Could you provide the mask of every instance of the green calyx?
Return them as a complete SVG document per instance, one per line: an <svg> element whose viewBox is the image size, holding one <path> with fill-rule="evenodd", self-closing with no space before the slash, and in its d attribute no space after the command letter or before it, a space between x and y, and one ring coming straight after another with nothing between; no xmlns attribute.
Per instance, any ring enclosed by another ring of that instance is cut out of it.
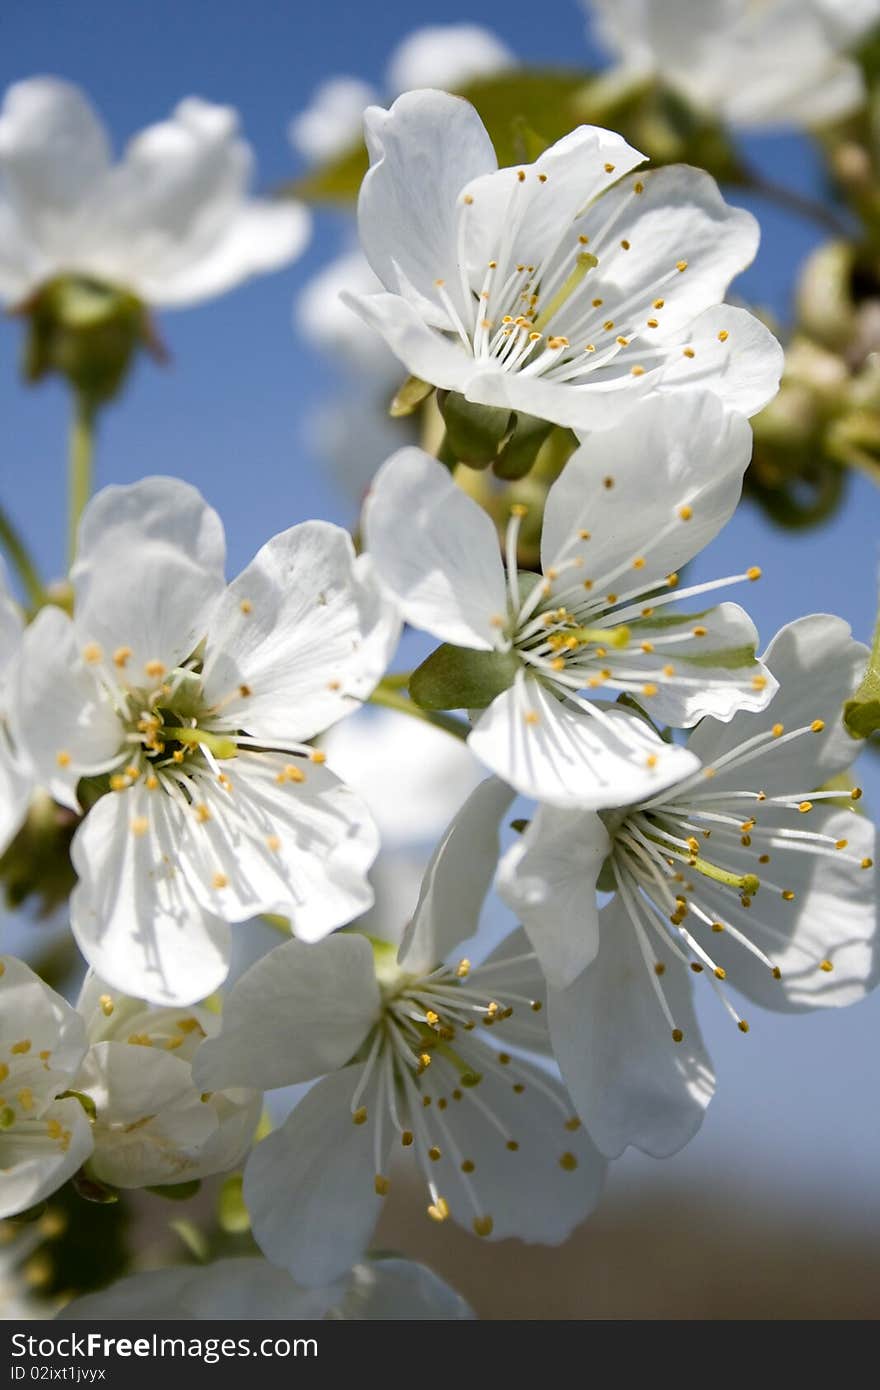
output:
<svg viewBox="0 0 880 1390"><path fill-rule="evenodd" d="M81 275L62 275L46 283L16 312L28 322L21 370L26 381L34 383L53 373L63 375L77 394L89 402L93 408L115 397L124 383L137 352L144 348L160 360L164 355L154 335L145 305L129 292Z"/></svg>
<svg viewBox="0 0 880 1390"><path fill-rule="evenodd" d="M410 679L409 688L412 699L426 710L483 709L512 684L520 663L515 652L480 651L444 644L438 648L419 666Z"/></svg>

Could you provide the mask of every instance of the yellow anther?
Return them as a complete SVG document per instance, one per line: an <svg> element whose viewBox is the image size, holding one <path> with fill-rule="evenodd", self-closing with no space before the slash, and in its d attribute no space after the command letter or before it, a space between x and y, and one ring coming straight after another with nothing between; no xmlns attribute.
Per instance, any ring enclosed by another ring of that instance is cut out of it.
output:
<svg viewBox="0 0 880 1390"><path fill-rule="evenodd" d="M276 853L281 849L281 840L276 834L270 834L265 841L267 847L271 852Z"/></svg>
<svg viewBox="0 0 880 1390"><path fill-rule="evenodd" d="M147 777L145 783L148 790L156 790L159 784L156 775L151 773Z"/></svg>
<svg viewBox="0 0 880 1390"><path fill-rule="evenodd" d="M830 973L833 969L833 965L831 961L827 959L825 959L820 962L820 968L823 972Z"/></svg>
<svg viewBox="0 0 880 1390"><path fill-rule="evenodd" d="M813 809L813 803L808 800L801 801L797 808L801 814L805 814Z"/></svg>
<svg viewBox="0 0 880 1390"><path fill-rule="evenodd" d="M814 719L810 726L811 731L815 733L819 733L823 731L825 727L825 722L821 719Z"/></svg>
<svg viewBox="0 0 880 1390"><path fill-rule="evenodd" d="M560 1168L567 1172L571 1172L576 1170L578 1166L578 1161L575 1155L568 1150L560 1156L558 1161Z"/></svg>
<svg viewBox="0 0 880 1390"><path fill-rule="evenodd" d="M666 582L668 587L673 588L677 587L680 581L680 575L676 572L666 575Z"/></svg>
<svg viewBox="0 0 880 1390"><path fill-rule="evenodd" d="M693 510L691 506L687 504L685 504L678 508L678 515L681 520L688 521L693 517Z"/></svg>
<svg viewBox="0 0 880 1390"><path fill-rule="evenodd" d="M780 737L784 732L784 725L780 722L773 725L771 731L773 736L776 738Z"/></svg>
<svg viewBox="0 0 880 1390"><path fill-rule="evenodd" d="M129 1044L139 1046L152 1047L153 1043L152 1039L148 1034L140 1033L135 1033L129 1036L127 1040Z"/></svg>
<svg viewBox="0 0 880 1390"><path fill-rule="evenodd" d="M603 485L607 491L614 487L614 478L610 475L603 478Z"/></svg>
<svg viewBox="0 0 880 1390"><path fill-rule="evenodd" d="M649 754L646 758L646 766L650 769L654 769L657 765L658 759L656 754Z"/></svg>
<svg viewBox="0 0 880 1390"><path fill-rule="evenodd" d="M835 842L835 848L838 850L842 850L846 849L849 843L847 839L843 838L839 839Z"/></svg>
<svg viewBox="0 0 880 1390"><path fill-rule="evenodd" d="M113 652L113 663L119 669L125 668L132 654L132 649L127 646L120 646Z"/></svg>
<svg viewBox="0 0 880 1390"><path fill-rule="evenodd" d="M511 506L510 511L511 515L520 518L525 517L528 513L528 507L524 504L520 503L516 503Z"/></svg>
<svg viewBox="0 0 880 1390"><path fill-rule="evenodd" d="M663 308L665 304L665 300L661 298L655 300L652 307L657 310L659 310Z"/></svg>
<svg viewBox="0 0 880 1390"><path fill-rule="evenodd" d="M604 169L606 173L613 173L615 170L615 164L606 162L604 165Z"/></svg>
<svg viewBox="0 0 880 1390"><path fill-rule="evenodd" d="M655 973L658 977L663 975L666 970L666 965L662 962L656 962L653 968Z"/></svg>
<svg viewBox="0 0 880 1390"><path fill-rule="evenodd" d="M613 330L615 326L615 322L612 320L606 320L603 325L604 329L609 332Z"/></svg>
<svg viewBox="0 0 880 1390"><path fill-rule="evenodd" d="M476 1235L482 1238L485 1238L491 1235L494 1228L494 1224L491 1216L481 1216L473 1218L473 1229Z"/></svg>
<svg viewBox="0 0 880 1390"><path fill-rule="evenodd" d="M521 1094L525 1091L525 1087L524 1083L519 1082L513 1084L512 1089L515 1094Z"/></svg>
<svg viewBox="0 0 880 1390"><path fill-rule="evenodd" d="M726 979L726 971L721 967L714 967L714 974L717 979L722 980Z"/></svg>
<svg viewBox="0 0 880 1390"><path fill-rule="evenodd" d="M535 710L529 710L524 714L523 718L526 725L534 726L540 723L540 716Z"/></svg>
<svg viewBox="0 0 880 1390"><path fill-rule="evenodd" d="M216 889L222 889L228 886L228 878L223 872L218 872L213 875L212 882L212 886Z"/></svg>
<svg viewBox="0 0 880 1390"><path fill-rule="evenodd" d="M854 800L859 800L862 796L862 789L859 787L853 787L850 792L850 799L856 801Z"/></svg>
<svg viewBox="0 0 880 1390"><path fill-rule="evenodd" d="M316 765L321 765L325 763L327 755L324 751L316 749L309 752L309 758L312 763Z"/></svg>
<svg viewBox="0 0 880 1390"><path fill-rule="evenodd" d="M633 193L640 194L644 192L644 184L640 181L636 181L633 186Z"/></svg>
<svg viewBox="0 0 880 1390"><path fill-rule="evenodd" d="M377 1196L385 1196L390 1189L390 1181L387 1177L377 1174L374 1179L374 1190Z"/></svg>
<svg viewBox="0 0 880 1390"><path fill-rule="evenodd" d="M205 803L200 803L195 806L196 818L201 823L206 823L212 819L211 811Z"/></svg>
<svg viewBox="0 0 880 1390"><path fill-rule="evenodd" d="M147 817L142 816L138 816L131 819L130 827L133 834L137 837L143 836L149 828L149 821Z"/></svg>
<svg viewBox="0 0 880 1390"><path fill-rule="evenodd" d="M756 566L751 566L746 572L746 578L750 581L754 582L758 580L762 577L762 571L760 567Z"/></svg>
<svg viewBox="0 0 880 1390"><path fill-rule="evenodd" d="M99 1000L99 1004L103 1014L109 1017L114 1012L114 1004L111 996L105 993L100 996Z"/></svg>
<svg viewBox="0 0 880 1390"><path fill-rule="evenodd" d="M683 354L686 358L691 359L695 358L695 350L691 347L687 347L683 350Z"/></svg>
<svg viewBox="0 0 880 1390"><path fill-rule="evenodd" d="M861 860L860 866L864 871L873 867L873 859L869 857L866 857Z"/></svg>
<svg viewBox="0 0 880 1390"><path fill-rule="evenodd" d="M671 664L666 664L663 668L663 675L668 678L674 677L675 673L675 667Z"/></svg>
<svg viewBox="0 0 880 1390"><path fill-rule="evenodd" d="M719 331L717 336L719 341L723 343L727 341L729 336L728 331L723 329Z"/></svg>
<svg viewBox="0 0 880 1390"><path fill-rule="evenodd" d="M682 1043L684 1034L680 1028L673 1028L671 1035L672 1039L675 1043Z"/></svg>
<svg viewBox="0 0 880 1390"><path fill-rule="evenodd" d="M676 264L676 270L682 273L688 268L688 262L685 260L679 260Z"/></svg>
<svg viewBox="0 0 880 1390"><path fill-rule="evenodd" d="M361 1106L352 1112L352 1120L355 1125L361 1125L366 1122L368 1113L366 1106Z"/></svg>
<svg viewBox="0 0 880 1390"><path fill-rule="evenodd" d="M240 612L245 615L249 615L252 611L253 605L249 599L242 599L239 604Z"/></svg>
<svg viewBox="0 0 880 1390"><path fill-rule="evenodd" d="M154 659L145 663L144 669L146 674L152 679L161 679L166 673L166 667L161 661Z"/></svg>
<svg viewBox="0 0 880 1390"><path fill-rule="evenodd" d="M65 768L69 766L71 762L71 754L65 750L60 750L56 756L56 761L59 767Z"/></svg>
<svg viewBox="0 0 880 1390"><path fill-rule="evenodd" d="M118 773L111 776L109 780L111 791L120 792L126 789L130 786L130 780L124 773Z"/></svg>
<svg viewBox="0 0 880 1390"><path fill-rule="evenodd" d="M644 568L646 562L644 557L638 556L633 559L632 564L632 568L636 570L640 570Z"/></svg>
<svg viewBox="0 0 880 1390"><path fill-rule="evenodd" d="M790 890L782 890L781 895L784 901L792 901L795 899L795 895L794 891Z"/></svg>
<svg viewBox="0 0 880 1390"><path fill-rule="evenodd" d="M639 377L645 374L645 368L640 365L636 365L631 368L631 374L635 377Z"/></svg>
<svg viewBox="0 0 880 1390"><path fill-rule="evenodd" d="M628 251L631 247L631 243L626 239L621 239L620 245L623 250Z"/></svg>
<svg viewBox="0 0 880 1390"><path fill-rule="evenodd" d="M439 1147L435 1145L430 1147L428 1150L428 1156L430 1160L435 1162L439 1161L442 1155Z"/></svg>
<svg viewBox="0 0 880 1390"><path fill-rule="evenodd" d="M773 967L771 973L774 979L781 980L782 976L782 973L779 967Z"/></svg>
<svg viewBox="0 0 880 1390"><path fill-rule="evenodd" d="M280 775L277 780L286 781L293 783L303 783L306 779L305 773L301 768L294 764L287 764Z"/></svg>
<svg viewBox="0 0 880 1390"><path fill-rule="evenodd" d="M658 693L658 687L654 684L649 682L642 686L642 695L648 698L654 696Z"/></svg>
<svg viewBox="0 0 880 1390"><path fill-rule="evenodd" d="M749 1026L748 1022L744 1019L740 1019L738 1022L738 1027L741 1032L745 1034L749 1032Z"/></svg>
<svg viewBox="0 0 880 1390"><path fill-rule="evenodd" d="M508 1140L506 1144L506 1148L511 1152L517 1152L520 1146L518 1142L514 1140Z"/></svg>
<svg viewBox="0 0 880 1390"><path fill-rule="evenodd" d="M466 978L470 971L471 967L471 963L469 959L463 957L459 962L455 969L455 973L458 978Z"/></svg>
<svg viewBox="0 0 880 1390"><path fill-rule="evenodd" d="M431 1065L432 1059L431 1054L427 1052L423 1052L419 1054L418 1058L421 1070L426 1070Z"/></svg>
<svg viewBox="0 0 880 1390"><path fill-rule="evenodd" d="M715 933L722 933L725 929L723 924L716 921L711 924L711 930Z"/></svg>
<svg viewBox="0 0 880 1390"><path fill-rule="evenodd" d="M403 1147L411 1147L414 1141L414 1136L412 1132L408 1130L404 1130L401 1134L401 1142Z"/></svg>
<svg viewBox="0 0 880 1390"><path fill-rule="evenodd" d="M83 660L89 664L95 664L101 661L103 656L103 652L101 646L95 642L91 642L84 647L82 653Z"/></svg>
<svg viewBox="0 0 880 1390"><path fill-rule="evenodd" d="M753 689L760 691L764 690L767 684L767 680L765 676L759 674L752 677L751 684Z"/></svg>
<svg viewBox="0 0 880 1390"><path fill-rule="evenodd" d="M185 752L181 749L173 750L172 757L173 762L177 764L182 764L185 758Z"/></svg>
<svg viewBox="0 0 880 1390"><path fill-rule="evenodd" d="M32 1110L34 1103L32 1090L28 1087L23 1087L17 1092L17 1097L19 1104L23 1110L28 1111Z"/></svg>
<svg viewBox="0 0 880 1390"><path fill-rule="evenodd" d="M447 1201L442 1197L438 1197L436 1203L430 1204L427 1208L427 1213L430 1218L437 1222L442 1222L449 1218L449 1207Z"/></svg>
<svg viewBox="0 0 880 1390"><path fill-rule="evenodd" d="M629 344L629 340L622 336L618 336L616 340L617 344L622 347L627 347Z"/></svg>
<svg viewBox="0 0 880 1390"><path fill-rule="evenodd" d="M696 637L705 637L707 634L707 628L704 626L695 626L692 630L693 635Z"/></svg>

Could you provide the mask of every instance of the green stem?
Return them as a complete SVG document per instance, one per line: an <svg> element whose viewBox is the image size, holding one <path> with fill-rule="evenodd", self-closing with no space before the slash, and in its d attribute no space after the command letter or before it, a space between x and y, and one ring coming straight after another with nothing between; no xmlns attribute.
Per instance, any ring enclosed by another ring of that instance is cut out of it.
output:
<svg viewBox="0 0 880 1390"><path fill-rule="evenodd" d="M5 510L0 505L0 544L6 552L20 579L29 601L34 608L40 608L45 600L45 588L27 548L17 529Z"/></svg>
<svg viewBox="0 0 880 1390"><path fill-rule="evenodd" d="M408 685L413 674L412 670L407 672L387 673L382 680L383 687L396 690L405 689Z"/></svg>
<svg viewBox="0 0 880 1390"><path fill-rule="evenodd" d="M438 712L425 710L398 690L387 687L383 681L373 692L368 702L392 709L431 724L465 742L470 732L463 722L451 716Z"/></svg>
<svg viewBox="0 0 880 1390"><path fill-rule="evenodd" d="M93 402L83 392L75 395L75 406L70 435L69 470L69 553L71 565L75 559L79 521L92 492L93 477L94 432L97 411Z"/></svg>

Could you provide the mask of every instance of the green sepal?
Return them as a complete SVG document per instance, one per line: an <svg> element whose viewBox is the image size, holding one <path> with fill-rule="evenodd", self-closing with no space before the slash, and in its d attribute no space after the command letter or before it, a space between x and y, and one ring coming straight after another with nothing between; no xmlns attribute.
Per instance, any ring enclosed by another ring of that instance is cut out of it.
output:
<svg viewBox="0 0 880 1390"><path fill-rule="evenodd" d="M424 709L437 710L468 708L483 709L512 684L520 663L514 652L481 651L444 644L438 648L419 666L410 679L409 692L414 701Z"/></svg>
<svg viewBox="0 0 880 1390"><path fill-rule="evenodd" d="M146 1190L154 1195L173 1201L183 1201L191 1199L200 1191L201 1182L198 1178L184 1183L147 1186Z"/></svg>
<svg viewBox="0 0 880 1390"><path fill-rule="evenodd" d="M510 828L518 834L523 834L528 828L531 822L528 818L516 818L510 822Z"/></svg>
<svg viewBox="0 0 880 1390"><path fill-rule="evenodd" d="M530 415L518 413L514 430L493 463L493 471L498 477L507 481L516 481L527 475L533 466L540 450L554 427L552 423Z"/></svg>
<svg viewBox="0 0 880 1390"><path fill-rule="evenodd" d="M101 1205L116 1204L119 1200L119 1193L116 1189L93 1178L81 1171L72 1178L73 1186L79 1196L89 1202Z"/></svg>
<svg viewBox="0 0 880 1390"><path fill-rule="evenodd" d="M435 389L433 385L411 374L397 391L389 407L389 415L393 418L403 418L414 414Z"/></svg>
<svg viewBox="0 0 880 1390"><path fill-rule="evenodd" d="M510 409L471 403L457 392L437 391L437 402L445 424L447 445L457 461L472 467L486 467L495 459L502 442L510 430Z"/></svg>

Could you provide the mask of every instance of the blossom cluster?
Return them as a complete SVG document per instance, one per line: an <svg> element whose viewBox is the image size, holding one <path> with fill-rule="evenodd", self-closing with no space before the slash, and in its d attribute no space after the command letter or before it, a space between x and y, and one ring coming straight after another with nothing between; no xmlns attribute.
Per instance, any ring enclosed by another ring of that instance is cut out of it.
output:
<svg viewBox="0 0 880 1390"><path fill-rule="evenodd" d="M425 1268L368 1254L401 1161L418 1173L428 1220L456 1222L479 1239L562 1243L599 1203L607 1167L630 1145L658 1158L676 1153L698 1132L716 1083L697 1020L695 992L708 986L741 1034L750 1030L739 999L784 1013L854 1004L880 980L874 826L862 812L842 710L863 676L869 653L837 616L809 614L785 626L763 650L747 609L713 591L757 583L760 567L694 585L681 573L733 517L752 454L751 420L777 393L784 359L770 328L724 296L759 246L756 219L727 202L710 174L683 164L657 168L615 131L582 124L529 162L503 167L473 105L423 83L417 50L388 79L395 101L364 113L370 164L358 200L362 263L341 299L389 349L381 373L411 378L448 426L444 447L390 450L365 492L357 535L318 519L283 529L228 583L222 521L195 487L170 476L103 488L82 507L67 584L24 610L0 575L0 855L15 851L39 803L69 818L70 929L88 972L75 1007L16 956L0 956L0 1218L22 1216L71 1181L83 1196L177 1186L237 1169L259 1257L132 1279L66 1315L467 1318L468 1306ZM142 310L192 303L294 257L309 223L301 207L247 198L250 158L231 111L189 99L111 164L105 132L83 97L66 83L40 78L12 88L0 117L0 295L29 314L46 313L50 290L132 298ZM571 444L536 517L538 562L523 564L524 504L505 500L503 459L554 430ZM663 29L631 55L625 28L641 5L601 5L606 31L642 74L673 45L681 68L663 68L697 102L718 85ZM335 87L292 133L316 157L341 149L370 93ZM449 449L466 436L496 469L503 525L467 490ZM418 884L384 895L375 871L396 839L432 841ZM509 67L509 53L459 35L472 60L443 85ZM354 739L374 753L367 776L345 742L370 701L396 724L386 744L375 723ZM241 971L233 950L264 917L285 937ZM434 644L415 673L392 670L404 626ZM261 1123L263 1093L308 1084L280 1124ZM803 46L828 39L819 3L798 8ZM491 893L508 909L503 936L486 932L482 908ZM744 54L756 20L721 6ZM839 57L828 101L843 102L851 65ZM763 23L785 23L786 5L767 5ZM86 397L90 359L70 380ZM765 114L792 95L766 92Z"/></svg>

